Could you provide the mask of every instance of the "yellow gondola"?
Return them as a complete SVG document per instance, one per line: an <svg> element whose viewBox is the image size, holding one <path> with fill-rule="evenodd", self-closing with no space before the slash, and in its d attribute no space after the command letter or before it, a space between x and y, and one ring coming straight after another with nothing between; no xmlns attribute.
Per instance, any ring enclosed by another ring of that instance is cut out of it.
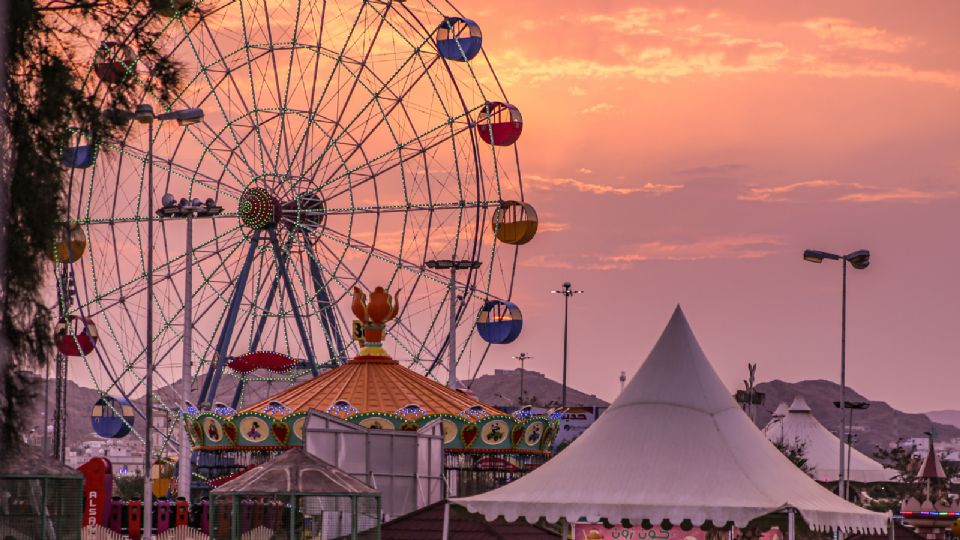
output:
<svg viewBox="0 0 960 540"><path fill-rule="evenodd" d="M538 224L538 218L535 210L529 203L518 201L503 201L494 213L492 220L492 227L498 240L504 243L514 245L522 245L528 243L536 235Z"/></svg>
<svg viewBox="0 0 960 540"><path fill-rule="evenodd" d="M51 248L48 252L49 259L59 263L71 263L77 261L84 255L87 244L86 236L83 230L79 224L73 224L69 228L65 228L60 231L57 239Z"/></svg>

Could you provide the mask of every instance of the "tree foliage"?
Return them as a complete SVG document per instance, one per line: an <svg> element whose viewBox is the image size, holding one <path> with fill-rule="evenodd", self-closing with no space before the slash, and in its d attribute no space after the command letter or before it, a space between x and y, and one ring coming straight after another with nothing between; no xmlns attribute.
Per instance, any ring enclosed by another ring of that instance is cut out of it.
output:
<svg viewBox="0 0 960 540"><path fill-rule="evenodd" d="M878 447L874 455L879 462L896 471L897 475L894 483L873 486L868 494L877 499L887 499L889 503L879 508L886 509L897 509L901 501L908 498L915 498L921 501L927 500L927 480L918 476L924 458L918 454L916 445L905 446L901 438L894 447L885 449ZM931 480L930 484L931 498L934 502L945 500L949 493L950 482L960 476L960 467L957 463L941 460L941 465L947 478Z"/></svg>
<svg viewBox="0 0 960 540"><path fill-rule="evenodd" d="M786 441L782 439L774 442L775 447L779 450L796 466L809 476L813 476L814 468L808 461L806 455L807 445L805 441L796 438L793 442Z"/></svg>
<svg viewBox="0 0 960 540"><path fill-rule="evenodd" d="M49 304L57 295L50 293L51 263L47 255L66 219L65 176L72 172L60 165L61 151L72 135L71 128L90 133L95 142L107 137L120 137L125 127L104 119L99 108L104 105L127 109L145 99L162 107L174 101L179 83L179 65L163 53L162 28L173 20L159 15L155 9L172 0L6 0L9 17L6 28L0 28L5 54L6 75L0 82L0 105L4 134L10 144L0 159L0 188L7 208L0 209L0 244L6 264L0 270L2 293L0 329L4 343L0 347L0 449L18 446L31 396L19 371L41 366L54 355L51 333L57 309ZM134 51L137 60L115 84L106 84L93 75L91 66L103 42L115 42Z"/></svg>

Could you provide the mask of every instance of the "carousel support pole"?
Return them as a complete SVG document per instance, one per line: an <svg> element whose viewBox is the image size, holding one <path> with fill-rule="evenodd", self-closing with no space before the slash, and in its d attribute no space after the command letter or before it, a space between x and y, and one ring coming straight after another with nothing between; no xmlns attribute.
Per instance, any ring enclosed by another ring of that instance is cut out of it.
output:
<svg viewBox="0 0 960 540"><path fill-rule="evenodd" d="M795 540L795 509L791 508L787 508L788 517L788 536L787 540Z"/></svg>
<svg viewBox="0 0 960 540"><path fill-rule="evenodd" d="M562 540L568 540L570 537L570 527L568 522L565 518L561 518L561 536Z"/></svg>
<svg viewBox="0 0 960 540"><path fill-rule="evenodd" d="M895 540L895 521L892 515L889 519L889 540Z"/></svg>
<svg viewBox="0 0 960 540"><path fill-rule="evenodd" d="M358 536L358 500L356 495L351 498L352 519L351 520L351 540L357 540Z"/></svg>

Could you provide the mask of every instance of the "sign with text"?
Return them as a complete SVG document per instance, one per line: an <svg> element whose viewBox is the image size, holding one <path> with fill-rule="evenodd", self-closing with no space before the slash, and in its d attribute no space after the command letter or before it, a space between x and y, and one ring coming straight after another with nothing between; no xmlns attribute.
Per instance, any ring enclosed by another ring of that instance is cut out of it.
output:
<svg viewBox="0 0 960 540"><path fill-rule="evenodd" d="M688 531L684 531L679 527L673 527L669 531L658 527L647 529L638 526L626 528L618 525L609 529L598 523L575 523L574 528L574 540L706 540L707 532L698 528L693 528ZM762 534L759 540L783 540L783 535L779 529L775 527ZM722 538L726 538L725 532Z"/></svg>

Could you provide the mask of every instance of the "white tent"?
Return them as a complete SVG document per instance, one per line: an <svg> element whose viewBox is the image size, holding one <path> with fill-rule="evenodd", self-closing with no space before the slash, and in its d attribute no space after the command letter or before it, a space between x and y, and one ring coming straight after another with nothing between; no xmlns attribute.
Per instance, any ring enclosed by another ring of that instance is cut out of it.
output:
<svg viewBox="0 0 960 540"><path fill-rule="evenodd" d="M615 523L622 520L681 523L688 519L696 526L707 520L719 525L731 522L743 527L754 518L786 509L791 519L795 509L815 531L838 528L848 531L884 531L888 515L871 512L839 499L802 472L770 444L739 407L708 362L679 306L649 356L612 406L578 439L548 462L527 475L494 491L452 501L480 514L491 520L501 515L512 521L522 516L532 523L542 517L553 523L564 517L568 522L608 520Z"/></svg>
<svg viewBox="0 0 960 540"><path fill-rule="evenodd" d="M815 479L821 482L834 482L838 481L839 457L839 439L825 427L814 417L808 404L802 396L797 396L781 418L774 416L764 429L767 439L775 443L780 441L788 445L804 444L804 455ZM897 475L896 471L888 469L855 449L849 449L849 470L846 477L851 481L865 483L890 481Z"/></svg>

